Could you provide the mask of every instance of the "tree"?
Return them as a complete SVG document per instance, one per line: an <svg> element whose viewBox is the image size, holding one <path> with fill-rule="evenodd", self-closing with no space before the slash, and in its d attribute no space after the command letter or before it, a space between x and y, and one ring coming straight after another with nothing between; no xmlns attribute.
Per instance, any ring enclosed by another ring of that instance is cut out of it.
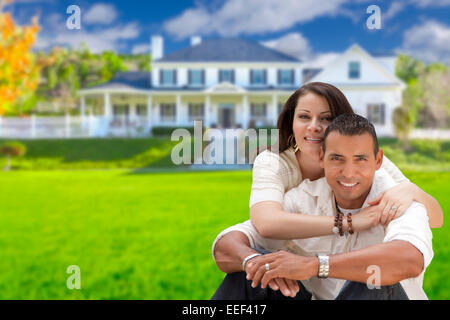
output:
<svg viewBox="0 0 450 320"><path fill-rule="evenodd" d="M409 112L408 108L404 106L400 106L395 109L393 113L393 120L394 126L396 133L396 135L402 145L403 145L404 149L409 149L409 135L414 125L413 118L411 112Z"/></svg>
<svg viewBox="0 0 450 320"><path fill-rule="evenodd" d="M35 37L39 30L37 18L34 18L31 26L20 27L15 24L10 14L2 11L4 6L12 1L0 0L0 114L4 114L6 110L11 110L15 104L29 100L38 84L40 68L31 49L35 41Z"/></svg>
<svg viewBox="0 0 450 320"><path fill-rule="evenodd" d="M7 157L7 161L6 165L3 170L8 172L11 168L11 158L14 157L20 157L25 155L26 151L26 146L19 142L8 142L6 143L0 147L0 154L4 155Z"/></svg>
<svg viewBox="0 0 450 320"><path fill-rule="evenodd" d="M439 127L446 127L449 125L450 109L450 69L444 65L438 64L433 64L427 67L427 71L422 74L419 78L419 82L422 89L423 90L422 95L425 106L435 120L435 124Z"/></svg>

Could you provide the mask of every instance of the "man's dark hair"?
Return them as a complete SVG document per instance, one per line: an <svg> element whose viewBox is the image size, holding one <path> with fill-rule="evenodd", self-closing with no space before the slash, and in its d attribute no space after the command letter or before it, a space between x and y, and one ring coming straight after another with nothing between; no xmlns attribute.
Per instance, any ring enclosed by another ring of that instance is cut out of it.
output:
<svg viewBox="0 0 450 320"><path fill-rule="evenodd" d="M355 114L342 114L334 119L327 128L324 135L323 141L322 148L325 154L326 148L326 139L329 134L334 131L338 131L340 135L349 136L361 135L367 132L372 136L373 140L374 149L373 149L375 157L377 156L379 149L378 141L375 129L373 125L365 118L359 115Z"/></svg>

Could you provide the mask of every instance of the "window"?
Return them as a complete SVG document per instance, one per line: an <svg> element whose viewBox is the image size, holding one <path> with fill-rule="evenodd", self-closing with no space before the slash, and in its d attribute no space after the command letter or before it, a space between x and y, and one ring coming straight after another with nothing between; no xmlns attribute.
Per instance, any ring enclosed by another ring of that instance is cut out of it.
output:
<svg viewBox="0 0 450 320"><path fill-rule="evenodd" d="M177 75L176 70L170 69L162 69L164 70L160 70L160 73L161 85L176 85L177 81Z"/></svg>
<svg viewBox="0 0 450 320"><path fill-rule="evenodd" d="M188 108L189 121L202 120L203 120L204 116L204 104L190 104L189 103Z"/></svg>
<svg viewBox="0 0 450 320"><path fill-rule="evenodd" d="M359 79L360 77L360 63L358 62L350 62L349 65L349 78L352 79Z"/></svg>
<svg viewBox="0 0 450 320"><path fill-rule="evenodd" d="M277 107L278 115L280 114L284 106L284 104L282 103L278 103Z"/></svg>
<svg viewBox="0 0 450 320"><path fill-rule="evenodd" d="M252 103L251 106L251 117L256 118L265 118L266 116L267 108L265 103Z"/></svg>
<svg viewBox="0 0 450 320"><path fill-rule="evenodd" d="M278 70L278 84L283 85L290 85L294 84L294 70L285 69L283 70Z"/></svg>
<svg viewBox="0 0 450 320"><path fill-rule="evenodd" d="M261 69L257 69L255 70L251 70L250 73L250 81L251 85L262 85L266 84L266 79L267 77L266 70Z"/></svg>
<svg viewBox="0 0 450 320"><path fill-rule="evenodd" d="M373 124L379 124L384 125L385 123L385 104L381 103L382 104L368 104L367 107L367 119Z"/></svg>
<svg viewBox="0 0 450 320"><path fill-rule="evenodd" d="M120 117L128 116L129 114L129 105L125 104L115 105L117 104L113 105L113 115L115 118Z"/></svg>
<svg viewBox="0 0 450 320"><path fill-rule="evenodd" d="M175 122L176 120L176 105L174 104L161 104L160 107L160 114L161 122Z"/></svg>
<svg viewBox="0 0 450 320"><path fill-rule="evenodd" d="M189 71L188 77L189 85L197 85L199 86L204 85L205 75L204 70L189 70Z"/></svg>
<svg viewBox="0 0 450 320"><path fill-rule="evenodd" d="M147 114L147 105L143 104L140 104L136 105L136 115L139 116L146 116Z"/></svg>
<svg viewBox="0 0 450 320"><path fill-rule="evenodd" d="M219 70L219 83L224 82L234 83L234 70L228 69L230 70Z"/></svg>

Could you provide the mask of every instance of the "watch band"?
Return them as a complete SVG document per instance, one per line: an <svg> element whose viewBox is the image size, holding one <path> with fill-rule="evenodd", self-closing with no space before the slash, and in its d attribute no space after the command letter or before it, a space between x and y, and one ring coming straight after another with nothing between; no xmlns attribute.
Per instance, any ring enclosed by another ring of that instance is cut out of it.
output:
<svg viewBox="0 0 450 320"><path fill-rule="evenodd" d="M329 272L329 256L327 255L321 255L317 254L316 256L317 256L319 260L319 264L318 277L321 278L328 278Z"/></svg>

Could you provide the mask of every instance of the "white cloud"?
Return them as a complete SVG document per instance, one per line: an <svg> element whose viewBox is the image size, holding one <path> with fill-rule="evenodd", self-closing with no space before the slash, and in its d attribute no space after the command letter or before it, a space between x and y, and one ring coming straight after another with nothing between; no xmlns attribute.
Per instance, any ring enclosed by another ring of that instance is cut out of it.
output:
<svg viewBox="0 0 450 320"><path fill-rule="evenodd" d="M66 28L65 21L65 17L59 14L55 13L48 16L44 22L42 29L38 34L37 40L35 48L39 50L46 50L56 46L66 46L74 48L79 47L81 43L86 43L92 52L98 53L107 50L118 51L127 44L123 41L136 39L139 35L140 30L137 23L130 23L123 25L119 24L112 27L93 28L93 29L82 28L81 30L70 30Z"/></svg>
<svg viewBox="0 0 450 320"><path fill-rule="evenodd" d="M341 53L333 52L330 52L326 53L319 53L314 55L309 61L305 61L306 63L305 67L308 68L323 68L334 61L340 56L343 54Z"/></svg>
<svg viewBox="0 0 450 320"><path fill-rule="evenodd" d="M279 51L302 60L306 60L310 58L312 51L308 40L300 33L289 33L277 39L270 40L262 42L262 44L268 47Z"/></svg>
<svg viewBox="0 0 450 320"><path fill-rule="evenodd" d="M151 45L150 44L140 43L142 44L137 44L133 46L132 50L132 54L145 54L150 53L151 47Z"/></svg>
<svg viewBox="0 0 450 320"><path fill-rule="evenodd" d="M450 4L450 0L411 0L413 4L414 4L420 7L440 7L449 6Z"/></svg>
<svg viewBox="0 0 450 320"><path fill-rule="evenodd" d="M396 15L406 7L406 3L404 2L398 1L394 1L388 9L387 12L382 15L382 19L384 20L388 20L392 18Z"/></svg>
<svg viewBox="0 0 450 320"><path fill-rule="evenodd" d="M178 16L167 21L163 25L164 30L178 39L183 39L195 34L204 35L216 33L222 36L235 36L241 34L260 34L279 31L288 29L299 23L307 22L322 16L334 16L343 14L341 6L350 0L333 0L323 1L319 4L317 0L305 0L301 1L295 0L229 0L220 7L210 10L197 1L195 7L187 9Z"/></svg>
<svg viewBox="0 0 450 320"><path fill-rule="evenodd" d="M99 24L108 25L115 21L118 15L117 11L113 5L100 3L101 4L96 4L89 9L86 13L82 14L82 21L88 24Z"/></svg>
<svg viewBox="0 0 450 320"><path fill-rule="evenodd" d="M409 54L419 59L421 59L427 62L434 62L439 61L450 65L450 27L439 22L430 20L425 22L421 25L417 25L404 32L404 38L402 48L398 51Z"/></svg>

